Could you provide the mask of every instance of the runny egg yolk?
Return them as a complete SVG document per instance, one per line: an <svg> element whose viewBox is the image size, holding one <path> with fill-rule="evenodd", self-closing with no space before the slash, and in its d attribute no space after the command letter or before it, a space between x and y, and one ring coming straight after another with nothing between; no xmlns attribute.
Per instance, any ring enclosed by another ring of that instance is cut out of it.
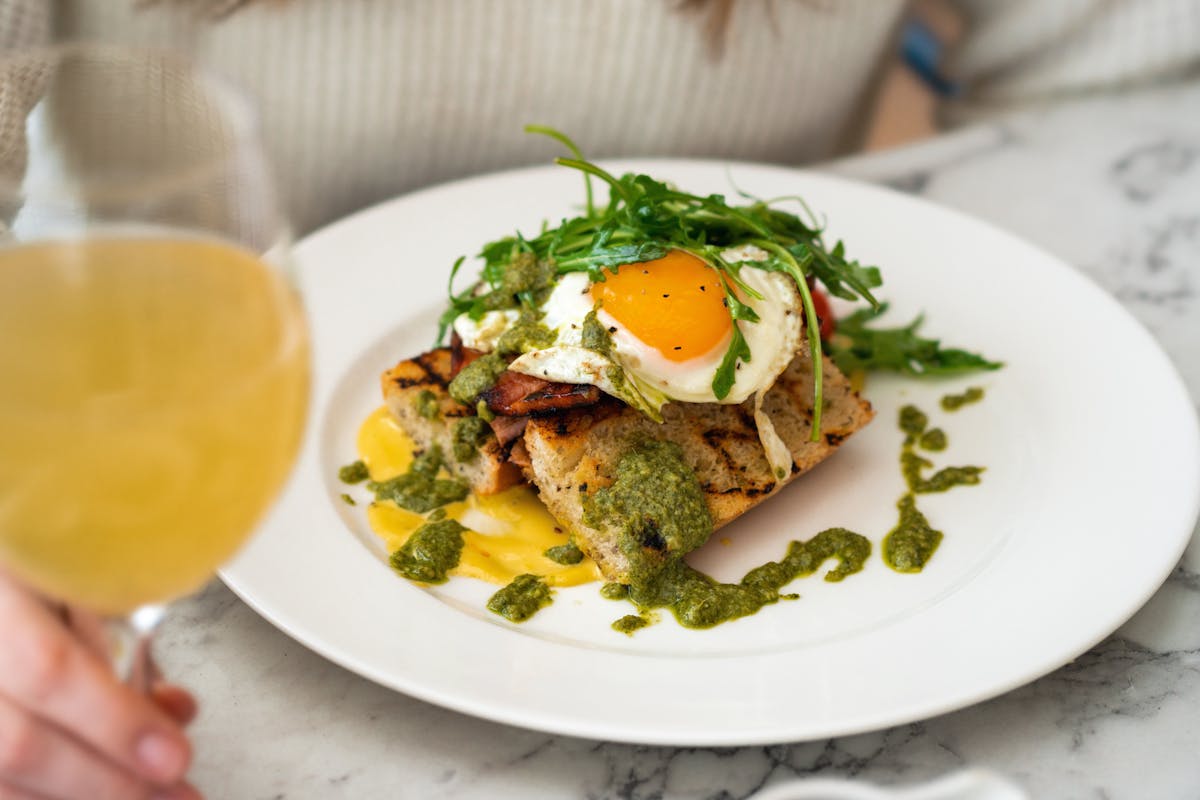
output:
<svg viewBox="0 0 1200 800"><path fill-rule="evenodd" d="M672 250L661 258L646 262L621 265L615 272L606 271L605 280L592 285L590 292L593 301L601 303L603 310L640 341L657 350L668 360L682 362L705 355L727 342L732 333L732 323L719 276L715 270L698 257L681 250Z"/></svg>
<svg viewBox="0 0 1200 800"><path fill-rule="evenodd" d="M568 535L547 510L533 490L526 486L516 486L494 495L478 496L472 493L466 500L444 506L446 515L467 527L460 562L449 574L470 577L503 586L522 573L538 574L549 586L570 586L599 580L601 576L595 563L587 558L575 565L561 565L543 555L547 549L568 543ZM373 480L382 481L406 471L413 460L413 444L386 408L382 407L370 415L360 427L357 443L359 454ZM389 500L368 505L367 518L372 529L382 540L389 553L399 549L413 532L427 521L426 516L401 508Z"/></svg>

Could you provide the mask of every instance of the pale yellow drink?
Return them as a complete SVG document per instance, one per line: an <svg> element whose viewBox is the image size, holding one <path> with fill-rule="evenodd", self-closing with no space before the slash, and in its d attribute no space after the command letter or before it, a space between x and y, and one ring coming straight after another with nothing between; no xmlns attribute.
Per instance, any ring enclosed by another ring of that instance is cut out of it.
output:
<svg viewBox="0 0 1200 800"><path fill-rule="evenodd" d="M308 344L300 304L278 273L238 248L204 238L110 237L0 248L0 563L50 594L110 614L126 613L141 605L169 600L199 587L240 546L284 481L302 434L308 385Z"/></svg>

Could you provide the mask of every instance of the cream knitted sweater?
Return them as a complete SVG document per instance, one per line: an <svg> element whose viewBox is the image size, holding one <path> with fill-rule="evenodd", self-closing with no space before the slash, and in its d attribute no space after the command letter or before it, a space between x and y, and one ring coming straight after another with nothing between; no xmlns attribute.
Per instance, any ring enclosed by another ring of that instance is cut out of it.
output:
<svg viewBox="0 0 1200 800"><path fill-rule="evenodd" d="M795 164L827 157L855 148L903 9L903 0L736 0L721 55L716 58L703 33L703 19L668 0L262 0L217 21L197 12L210 0L161 0L149 6L128 0L0 0L0 48L58 36L180 47L243 87L257 101L269 150L298 230L306 230L373 202L414 188L468 174L548 160L547 142L520 133L525 122L547 123L573 135L589 156L668 155L737 158ZM960 0L969 17L969 36L957 57L958 73L972 88L964 105L972 109L1070 93L1093 87L1177 76L1195 70L1200 49L1200 4L1192 0Z"/></svg>

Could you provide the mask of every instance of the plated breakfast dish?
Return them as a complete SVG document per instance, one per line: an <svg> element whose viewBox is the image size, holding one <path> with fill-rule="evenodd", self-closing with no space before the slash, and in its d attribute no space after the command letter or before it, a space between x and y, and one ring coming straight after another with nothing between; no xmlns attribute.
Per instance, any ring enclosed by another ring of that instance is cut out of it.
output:
<svg viewBox="0 0 1200 800"><path fill-rule="evenodd" d="M296 474L260 532L221 576L257 613L313 651L384 686L469 714L544 731L626 742L723 746L823 738L893 725L964 707L1038 677L1077 656L1129 618L1171 571L1194 527L1200 482L1194 404L1156 342L1110 297L1064 262L990 225L914 197L832 176L782 167L708 161L603 161L612 176L648 175L699 195L724 192L734 206L769 198L801 195L818 215L826 245L845 242L846 257L881 266L883 285L870 291L888 310L833 298L837 332L820 346L870 402L876 416L816 467L723 527L684 561L716 583L736 586L759 565L786 561L792 541L810 543L824 530L844 528L870 539L864 568L837 583L838 558L781 590L788 598L708 630L686 628L665 608L647 611L660 620L627 636L609 626L642 611L628 599L608 600L600 592L608 584L590 558L569 568L593 572L554 578L544 552L571 540L528 483L446 504L442 511L466 527L459 563L441 584L402 578L388 563L427 516L376 498L367 481L346 485L337 472L362 456L379 484L410 470L414 445L380 394L380 374L431 350L447 300L447 275L457 258L514 229L530 239L584 213L577 171L553 165L476 177L391 200L307 237L296 247L296 264L314 336L313 407ZM490 598L521 574L541 575L553 601L520 625L486 609ZM937 370L939 347L935 335L1005 363L1004 369L914 380L906 371ZM1114 364L1138 364L1138 418L1157 421L1130 434L1112 422L1128 418L1129 377ZM986 467L978 483L933 493L936 485L971 478L959 465ZM465 293L481 262L465 260L454 291ZM768 203L810 219L795 200ZM935 541L936 550L915 575L911 571ZM381 516L398 534L371 528ZM444 467L434 480L462 480ZM923 311L925 327L907 331ZM1072 323L1061 323L1068 299Z"/></svg>
<svg viewBox="0 0 1200 800"><path fill-rule="evenodd" d="M723 527L823 461L875 416L871 405L856 388L871 369L889 369L915 375L943 375L999 368L998 362L918 336L918 324L884 330L868 325L884 308L873 293L883 284L879 269L848 259L842 242L827 247L820 226L799 198L731 204L721 195L695 195L644 174L612 175L584 158L562 134L541 129L567 146L575 156L558 162L585 174L585 213L530 235L518 232L482 246L478 278L456 289L464 258L450 270L451 295L437 335L443 345L397 363L381 376L384 406L366 420L359 433L359 460L341 470L341 480L370 489L367 517L388 548L392 568L410 580L430 584L458 574L499 584L487 608L517 623L551 602L556 587L603 580L602 596L634 605L612 625L626 634L657 621L665 608L685 627L709 628L795 596L786 587L833 559L837 565L824 576L832 582L859 571L873 550L870 537L839 527L814 532L734 583L719 583L695 569L683 558ZM931 474L929 454L945 449L945 436L918 407L905 406L898 421L905 437L901 460L906 486L895 529L883 539L882 558L897 571L918 572L942 539L917 507L915 496L980 481L981 467L947 467ZM838 323L828 297L866 304ZM983 396L974 389L942 404L949 411ZM597 204L590 179L608 186L608 200Z"/></svg>

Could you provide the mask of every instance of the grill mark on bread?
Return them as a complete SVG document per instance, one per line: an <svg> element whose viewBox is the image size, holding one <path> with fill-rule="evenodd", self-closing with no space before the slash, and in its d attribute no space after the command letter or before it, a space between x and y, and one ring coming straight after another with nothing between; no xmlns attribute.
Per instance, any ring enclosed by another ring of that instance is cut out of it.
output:
<svg viewBox="0 0 1200 800"><path fill-rule="evenodd" d="M475 491L481 494L494 494L521 481L521 469L508 461L511 449L502 447L491 430L474 457L466 462L459 462L453 456L452 432L455 420L473 415L473 410L452 399L447 390L451 377L451 355L448 348L439 348L401 362L380 377L384 398L392 414L409 435L417 450L424 451L436 444L442 451L448 470L454 475L468 482ZM431 420L417 414L414 403L421 391L430 391L435 397L439 418Z"/></svg>
<svg viewBox="0 0 1200 800"><path fill-rule="evenodd" d="M702 432L702 437L710 450L718 456L731 473L744 472L746 467L735 460L730 449L723 446L729 435L728 431L720 429L710 429Z"/></svg>
<svg viewBox="0 0 1200 800"><path fill-rule="evenodd" d="M706 430L701 436L712 446L716 447L728 442L758 442L758 437L756 429L748 430L734 427L718 428L713 427Z"/></svg>
<svg viewBox="0 0 1200 800"><path fill-rule="evenodd" d="M448 374L444 374L441 370L435 368L435 364L429 360L435 357L433 353L438 351L432 351L429 353L423 354L414 360L416 365L424 371L430 384L435 385L442 389L447 389L450 381Z"/></svg>
<svg viewBox="0 0 1200 800"><path fill-rule="evenodd" d="M719 488L712 483L704 483L701 487L706 494L727 496L740 495L749 498L754 498L767 495L773 491L775 487L773 483L762 486L754 485L748 487L734 486L723 488Z"/></svg>
<svg viewBox="0 0 1200 800"><path fill-rule="evenodd" d="M753 414L744 404L735 407L737 410L739 418L744 427L753 432L753 438L758 439L758 426L757 422L754 418Z"/></svg>
<svg viewBox="0 0 1200 800"><path fill-rule="evenodd" d="M426 377L397 376L390 378L392 385L399 390L405 390L413 388L420 388L425 386L429 383Z"/></svg>

